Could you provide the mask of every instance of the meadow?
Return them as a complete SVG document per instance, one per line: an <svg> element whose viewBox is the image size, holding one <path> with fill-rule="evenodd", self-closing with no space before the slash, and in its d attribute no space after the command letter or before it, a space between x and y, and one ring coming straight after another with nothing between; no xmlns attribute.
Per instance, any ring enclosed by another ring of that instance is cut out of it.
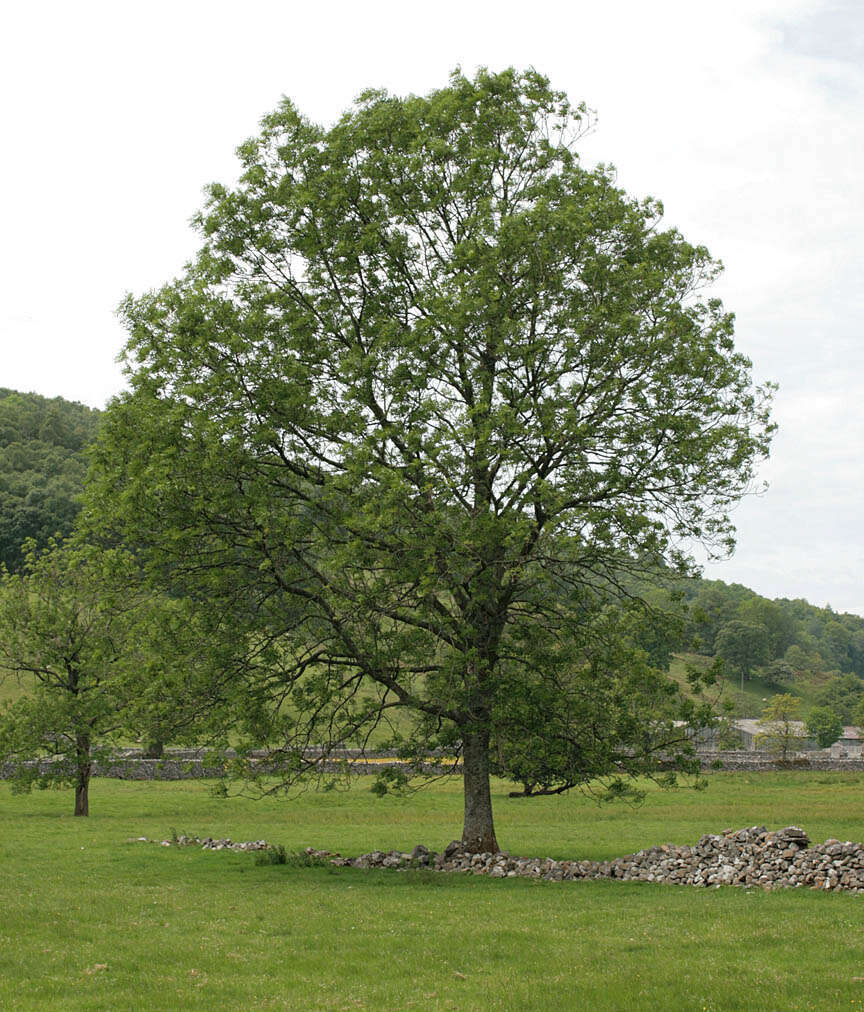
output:
<svg viewBox="0 0 864 1012"><path fill-rule="evenodd" d="M92 783L90 819L74 819L69 791L16 796L0 784L0 1008L7 1010L309 1010L721 1010L864 1009L864 896L797 891L704 890L638 883L494 880L417 870L403 873L286 865L256 866L253 855L131 842L133 837L167 838L172 832L246 840L262 838L296 852L308 845L355 854L375 848L409 849L418 842L440 850L460 831L461 797L458 781L442 782L412 796L375 798L362 777L350 791L301 795L298 799L215 798L203 782L133 783L98 779ZM768 774L712 773L706 792L650 789L641 807L599 807L584 796L509 800L505 782L494 785L499 840L512 854L605 859L662 842L692 843L703 833L758 823L803 825L815 843L829 837L864 841L864 775L785 772Z"/></svg>

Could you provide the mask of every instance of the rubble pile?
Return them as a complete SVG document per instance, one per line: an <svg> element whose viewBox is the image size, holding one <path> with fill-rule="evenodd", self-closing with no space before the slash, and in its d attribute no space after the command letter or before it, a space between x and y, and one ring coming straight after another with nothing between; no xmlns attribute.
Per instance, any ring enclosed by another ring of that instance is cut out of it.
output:
<svg viewBox="0 0 864 1012"><path fill-rule="evenodd" d="M208 837L202 839L197 836L188 836L182 833L181 835L159 841L155 841L145 837L134 838L128 842L158 842L162 847L179 846L197 846L205 850L255 851L268 849L269 845L265 840L238 842L234 842L227 838L219 839Z"/></svg>
<svg viewBox="0 0 864 1012"><path fill-rule="evenodd" d="M404 870L425 868L434 871L480 875L496 878L526 877L551 881L598 880L640 881L701 887L734 886L765 889L806 888L864 893L864 844L829 839L812 847L805 831L793 825L771 832L764 825L703 835L694 846L660 845L608 861L573 860L515 857L507 853L472 853L464 851L460 842L455 840L440 854L418 844L411 852L377 850L350 859L334 852L307 847L306 855L344 868ZM271 847L265 840L237 842L227 839L181 835L159 841L138 837L139 842L157 842L164 846L197 846L206 850L259 851Z"/></svg>
<svg viewBox="0 0 864 1012"><path fill-rule="evenodd" d="M440 855L419 844L409 853L397 851L374 851L352 859L307 847L307 853L343 867L393 869L428 868L445 872L473 874L499 878L520 876L555 881L598 879L654 882L702 887L727 885L768 889L804 887L864 893L864 844L829 840L811 847L806 833L795 825L771 832L764 825L702 836L694 846L661 845L606 862L515 857L505 853L466 853L455 840Z"/></svg>

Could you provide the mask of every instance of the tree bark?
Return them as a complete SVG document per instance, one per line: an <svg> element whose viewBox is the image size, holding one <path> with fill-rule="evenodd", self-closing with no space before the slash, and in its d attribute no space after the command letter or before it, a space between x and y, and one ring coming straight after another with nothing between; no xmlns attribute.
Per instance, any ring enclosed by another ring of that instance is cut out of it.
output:
<svg viewBox="0 0 864 1012"><path fill-rule="evenodd" d="M464 818L462 845L464 850L475 853L497 853L499 848L495 834L491 801L489 759L489 737L488 732L466 734L463 740Z"/></svg>
<svg viewBox="0 0 864 1012"><path fill-rule="evenodd" d="M76 768L75 803L74 816L89 816L89 782L91 770L90 751L90 736L82 735L76 738Z"/></svg>

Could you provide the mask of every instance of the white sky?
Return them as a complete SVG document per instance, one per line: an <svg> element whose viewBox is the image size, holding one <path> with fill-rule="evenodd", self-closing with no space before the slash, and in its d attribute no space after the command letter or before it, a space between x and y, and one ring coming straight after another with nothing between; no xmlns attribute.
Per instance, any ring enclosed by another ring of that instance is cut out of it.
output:
<svg viewBox="0 0 864 1012"><path fill-rule="evenodd" d="M864 7L859 0L729 0L714 4L673 0L459 1L425 5L379 0L301 4L271 1L32 2L5 6L0 39L2 240L0 247L0 385L102 406L124 382L115 360L125 336L113 313L123 294L157 286L175 275L197 247L188 223L206 182L236 177L235 148L285 93L310 117L329 123L368 85L417 94L445 84L450 70L534 66L575 101L584 100L599 114L598 129L582 143L583 160L615 163L621 185L634 195L659 197L666 205L666 221L725 261L727 272L715 291L737 315L738 346L753 359L756 378L780 382L775 414L780 427L771 459L762 470L771 488L738 508L739 545L732 560L708 568L706 575L744 584L767 596L805 597L813 603L864 614L864 340L864 185Z"/></svg>

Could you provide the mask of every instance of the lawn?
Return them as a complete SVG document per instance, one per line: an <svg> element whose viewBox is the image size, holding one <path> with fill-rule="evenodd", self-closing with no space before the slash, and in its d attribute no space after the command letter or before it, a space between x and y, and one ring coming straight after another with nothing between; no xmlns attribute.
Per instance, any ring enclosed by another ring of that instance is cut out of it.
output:
<svg viewBox="0 0 864 1012"><path fill-rule="evenodd" d="M91 787L91 818L73 819L71 794L46 792L16 798L0 784L0 1008L83 1010L377 1010L717 1010L864 1009L864 897L804 891L699 890L637 883L558 883L344 869L255 866L253 855L160 847L127 840L181 833L267 840L297 851L309 844L355 854L375 847L408 849L420 841L439 850L459 831L461 800L457 783L440 784L410 798L374 798L363 778L349 793L306 794L296 800L215 799L201 782L149 784L96 780ZM864 775L803 773L712 774L708 791L663 793L652 789L642 807L597 807L585 798L508 799L505 783L495 785L499 840L514 854L602 859L661 842L692 843L703 833L757 823L803 825L814 838L864 839Z"/></svg>

